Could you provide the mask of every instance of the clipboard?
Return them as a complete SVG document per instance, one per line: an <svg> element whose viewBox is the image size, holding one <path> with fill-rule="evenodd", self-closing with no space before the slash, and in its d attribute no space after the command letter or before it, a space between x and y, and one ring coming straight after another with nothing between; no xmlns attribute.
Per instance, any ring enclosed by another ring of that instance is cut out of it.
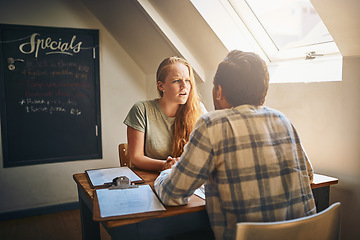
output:
<svg viewBox="0 0 360 240"><path fill-rule="evenodd" d="M120 189L110 189L106 188L102 189L95 189L94 193L93 210L93 221L101 221L125 219L133 218L154 216L159 215L166 210L149 185L140 185L136 188Z"/></svg>
<svg viewBox="0 0 360 240"><path fill-rule="evenodd" d="M144 180L138 175L128 167L113 167L115 168L110 168L94 169L86 170L85 172L90 184L91 188L106 187L110 186L111 185L114 178L121 176L127 176L130 180L130 182L135 184L138 183L144 183Z"/></svg>

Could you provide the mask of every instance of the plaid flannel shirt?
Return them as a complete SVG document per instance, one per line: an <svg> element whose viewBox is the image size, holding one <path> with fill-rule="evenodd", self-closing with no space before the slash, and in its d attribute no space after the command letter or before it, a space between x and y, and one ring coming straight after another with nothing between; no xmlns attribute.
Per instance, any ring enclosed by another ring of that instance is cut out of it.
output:
<svg viewBox="0 0 360 240"><path fill-rule="evenodd" d="M262 222L288 220L317 213L310 183L312 179L313 169L302 147L295 129L289 120L280 112L267 107L258 107L247 105L243 105L235 108L221 110L210 112L199 119L179 161L171 169L163 171L155 181L155 189L162 202L166 205L185 205L195 190L205 183L206 201L206 208L216 239L234 239L236 222Z"/></svg>

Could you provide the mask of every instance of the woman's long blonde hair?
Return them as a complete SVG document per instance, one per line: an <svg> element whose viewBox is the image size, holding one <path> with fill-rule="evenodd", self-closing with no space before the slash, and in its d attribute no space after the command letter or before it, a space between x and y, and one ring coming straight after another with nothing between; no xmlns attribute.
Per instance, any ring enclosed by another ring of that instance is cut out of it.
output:
<svg viewBox="0 0 360 240"><path fill-rule="evenodd" d="M181 58L175 57L170 57L163 60L159 66L157 71L156 78L156 82L160 81L164 83L170 67L176 63L182 63L188 68L191 85L191 89L186 103L180 106L177 111L175 117L174 129L173 138L172 157L178 157L182 155L183 149L185 145L189 140L190 133L191 133L197 120L202 114L202 110L200 107L200 98L196 87L194 75L192 68L189 63L185 60ZM162 98L163 92L158 89L159 94Z"/></svg>

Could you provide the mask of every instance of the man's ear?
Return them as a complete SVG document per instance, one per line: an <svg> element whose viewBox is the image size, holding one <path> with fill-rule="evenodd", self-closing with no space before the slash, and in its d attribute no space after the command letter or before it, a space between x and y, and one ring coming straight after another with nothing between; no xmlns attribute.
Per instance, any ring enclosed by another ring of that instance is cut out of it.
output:
<svg viewBox="0 0 360 240"><path fill-rule="evenodd" d="M215 90L216 94L215 92L216 96L215 95L216 99L216 100L220 101L223 97L223 91L221 85L218 85L217 88L216 92Z"/></svg>
<svg viewBox="0 0 360 240"><path fill-rule="evenodd" d="M227 100L223 90L221 86L222 85L218 85L218 87L215 94L216 99L218 106L219 104L219 109L222 109L231 108L232 106Z"/></svg>

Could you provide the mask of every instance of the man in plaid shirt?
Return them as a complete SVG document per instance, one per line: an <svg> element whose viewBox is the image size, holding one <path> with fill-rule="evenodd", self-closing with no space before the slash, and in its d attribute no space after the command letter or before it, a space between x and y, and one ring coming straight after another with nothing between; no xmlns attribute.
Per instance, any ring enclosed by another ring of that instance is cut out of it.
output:
<svg viewBox="0 0 360 240"><path fill-rule="evenodd" d="M236 222L264 222L288 220L315 214L316 208L310 184L312 180L313 169L301 144L298 134L289 119L279 111L263 106L269 83L269 74L265 63L257 54L232 50L218 68L214 79L213 98L215 110L204 115L197 122L183 153L178 162L170 169L163 171L155 181L155 189L162 202L166 205L185 205L195 190L205 183L206 203L206 208L214 234L217 240L234 238L236 229Z"/></svg>

